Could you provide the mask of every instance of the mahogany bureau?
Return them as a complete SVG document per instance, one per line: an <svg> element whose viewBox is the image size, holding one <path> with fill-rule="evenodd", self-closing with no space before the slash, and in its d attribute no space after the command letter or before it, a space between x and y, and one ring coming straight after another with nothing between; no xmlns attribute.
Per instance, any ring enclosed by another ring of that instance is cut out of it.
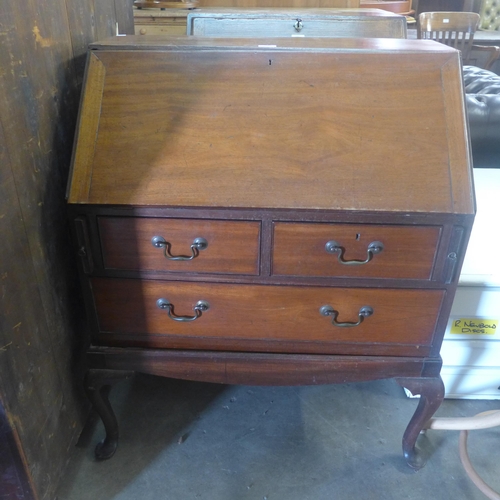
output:
<svg viewBox="0 0 500 500"><path fill-rule="evenodd" d="M443 400L439 352L474 215L474 201L459 52L434 42L378 39L277 38L269 39L216 39L189 37L122 37L91 46L78 126L69 193L69 208L92 339L88 352L87 393L104 422L108 435L95 451L99 459L112 456L118 442L118 425L103 389L128 371L192 380L236 384L318 384L391 378L422 397L403 438L403 454L414 469L424 465L414 446L420 430Z"/></svg>

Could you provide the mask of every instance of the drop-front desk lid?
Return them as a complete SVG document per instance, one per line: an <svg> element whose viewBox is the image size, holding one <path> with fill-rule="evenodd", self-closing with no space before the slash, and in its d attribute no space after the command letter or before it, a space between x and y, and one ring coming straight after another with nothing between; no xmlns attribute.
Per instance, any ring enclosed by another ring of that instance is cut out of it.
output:
<svg viewBox="0 0 500 500"><path fill-rule="evenodd" d="M132 37L126 36L91 46L74 153L69 203L157 206L311 209L454 213L474 213L469 147L459 53L443 45L423 40L310 38L224 39L190 37Z"/></svg>

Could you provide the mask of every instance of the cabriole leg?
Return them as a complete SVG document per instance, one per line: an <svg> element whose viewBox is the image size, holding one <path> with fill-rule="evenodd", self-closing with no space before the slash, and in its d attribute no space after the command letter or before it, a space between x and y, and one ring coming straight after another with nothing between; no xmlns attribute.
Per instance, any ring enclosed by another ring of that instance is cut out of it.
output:
<svg viewBox="0 0 500 500"><path fill-rule="evenodd" d="M440 376L433 378L396 378L397 384L410 390L413 395L420 395L419 403L416 410L407 427L403 437L403 454L409 466L415 470L419 470L425 465L426 461L417 450L415 446L418 437L426 422L430 419L440 406L444 398L444 385Z"/></svg>
<svg viewBox="0 0 500 500"><path fill-rule="evenodd" d="M91 369L85 374L84 385L85 391L95 410L100 417L104 425L106 433L104 440L97 444L95 451L95 455L98 460L110 459L115 453L118 443L119 433L117 420L108 398L108 393L111 386L123 379L131 376L134 372L99 369Z"/></svg>

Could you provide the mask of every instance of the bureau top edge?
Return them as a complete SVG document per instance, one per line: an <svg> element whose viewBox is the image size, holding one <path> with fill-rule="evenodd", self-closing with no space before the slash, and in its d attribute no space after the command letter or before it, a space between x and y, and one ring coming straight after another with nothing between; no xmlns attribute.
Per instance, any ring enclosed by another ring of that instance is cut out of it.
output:
<svg viewBox="0 0 500 500"><path fill-rule="evenodd" d="M176 35L149 35L148 37L127 35L127 36L114 37L90 44L89 49L93 51L112 50L159 50L163 51L208 50L254 51L264 52L270 50L277 51L305 51L346 52L371 51L388 53L395 52L402 54L427 53L457 53L456 50L445 45L429 40L415 40L387 38L343 38L309 37L243 38L219 38L198 36Z"/></svg>

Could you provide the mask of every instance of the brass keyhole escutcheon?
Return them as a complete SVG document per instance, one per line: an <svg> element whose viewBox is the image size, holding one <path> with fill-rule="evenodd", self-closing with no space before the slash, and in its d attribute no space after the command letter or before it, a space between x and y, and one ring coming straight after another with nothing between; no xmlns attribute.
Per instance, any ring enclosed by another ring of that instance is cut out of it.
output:
<svg viewBox="0 0 500 500"><path fill-rule="evenodd" d="M301 19L297 19L294 25L295 30L298 32L300 32L301 31L303 27L303 23Z"/></svg>

